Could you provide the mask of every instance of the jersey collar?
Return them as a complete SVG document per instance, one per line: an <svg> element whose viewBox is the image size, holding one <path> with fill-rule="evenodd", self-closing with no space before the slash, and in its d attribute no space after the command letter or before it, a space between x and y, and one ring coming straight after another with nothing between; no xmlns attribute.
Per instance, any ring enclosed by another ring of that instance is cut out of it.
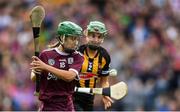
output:
<svg viewBox="0 0 180 112"><path fill-rule="evenodd" d="M61 55L69 55L69 53L67 53L60 51L56 46L55 51Z"/></svg>

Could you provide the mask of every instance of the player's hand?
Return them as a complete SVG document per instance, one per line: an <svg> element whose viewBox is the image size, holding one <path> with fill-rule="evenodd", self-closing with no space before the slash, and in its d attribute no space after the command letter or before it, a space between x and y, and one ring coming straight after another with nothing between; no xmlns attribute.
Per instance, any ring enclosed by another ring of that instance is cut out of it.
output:
<svg viewBox="0 0 180 112"><path fill-rule="evenodd" d="M30 65L32 66L31 69L37 71L45 70L47 66L47 64L46 64L37 57L35 56L32 57L33 60L31 64Z"/></svg>
<svg viewBox="0 0 180 112"><path fill-rule="evenodd" d="M109 108L110 106L111 108L111 106L114 101L108 96L103 96L102 101L103 101L105 110Z"/></svg>

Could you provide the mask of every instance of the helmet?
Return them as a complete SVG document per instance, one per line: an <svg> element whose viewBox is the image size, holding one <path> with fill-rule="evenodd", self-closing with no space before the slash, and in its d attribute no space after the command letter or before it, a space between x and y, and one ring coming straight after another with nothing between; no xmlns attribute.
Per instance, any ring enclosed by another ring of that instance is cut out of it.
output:
<svg viewBox="0 0 180 112"><path fill-rule="evenodd" d="M57 34L60 36L64 36L62 35L69 36L81 36L82 34L82 28L78 25L72 22L68 21L64 21L64 22L59 23L57 31Z"/></svg>
<svg viewBox="0 0 180 112"><path fill-rule="evenodd" d="M102 36L106 36L107 35L107 31L104 23L97 21L92 21L92 23L91 21L87 27L88 32L96 32L102 34L104 35Z"/></svg>

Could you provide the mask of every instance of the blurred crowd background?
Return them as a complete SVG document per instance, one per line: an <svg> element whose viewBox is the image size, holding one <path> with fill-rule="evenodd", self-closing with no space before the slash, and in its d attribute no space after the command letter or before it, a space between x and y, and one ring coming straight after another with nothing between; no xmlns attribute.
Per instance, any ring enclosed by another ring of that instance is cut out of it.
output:
<svg viewBox="0 0 180 112"><path fill-rule="evenodd" d="M120 81L124 81L128 84L129 90L127 96L121 100L115 102L110 110L119 111L129 110L144 111L154 110L161 111L167 111L180 110L180 30L180 0L0 0L0 110L37 110L38 102L37 98L33 96L35 85L30 79L30 67L31 57L34 51L32 31L28 13L36 5L43 5L46 11L46 16L42 26L40 41L40 46L41 50L45 49L49 43L54 42L58 23L65 20L69 20L75 22L85 28L89 21L96 20L102 21L106 24L108 31L108 36L102 45L105 47L111 56L111 68L114 68L118 70L118 76L110 78L110 85L114 84ZM103 106L101 100L101 96L96 96L94 108L96 110L103 110Z"/></svg>

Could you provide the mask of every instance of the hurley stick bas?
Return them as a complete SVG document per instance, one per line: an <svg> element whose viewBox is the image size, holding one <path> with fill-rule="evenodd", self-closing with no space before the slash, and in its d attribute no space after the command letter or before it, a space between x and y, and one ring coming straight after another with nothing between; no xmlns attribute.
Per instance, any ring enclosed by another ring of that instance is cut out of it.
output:
<svg viewBox="0 0 180 112"><path fill-rule="evenodd" d="M45 11L43 7L41 6L37 6L33 8L30 13L30 19L32 26L34 41L34 48L35 48L34 52L35 56L39 57L39 42L40 30L41 24L45 16ZM37 72L35 73L36 77L36 86L35 95L38 95L40 90L40 76Z"/></svg>
<svg viewBox="0 0 180 112"><path fill-rule="evenodd" d="M127 95L128 91L128 87L126 83L124 82L120 82L118 83L117 83L107 88L87 88L75 87L74 91L77 92L85 93L94 94L98 94L102 95L109 96L117 100L119 100L123 98L123 97Z"/></svg>

